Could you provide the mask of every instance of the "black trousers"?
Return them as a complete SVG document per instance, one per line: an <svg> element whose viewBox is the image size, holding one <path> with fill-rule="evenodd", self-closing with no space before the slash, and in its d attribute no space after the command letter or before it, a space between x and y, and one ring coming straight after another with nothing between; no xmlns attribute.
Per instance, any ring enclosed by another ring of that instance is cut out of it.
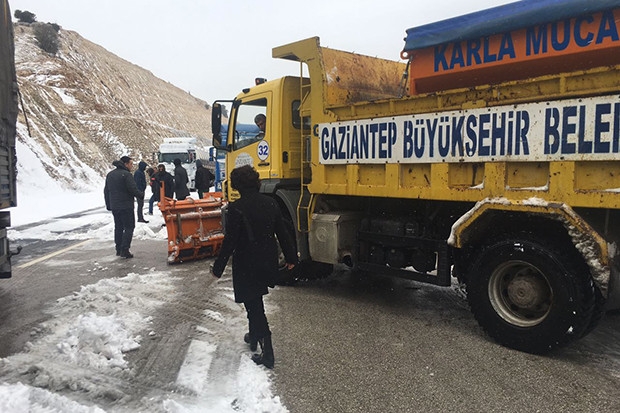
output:
<svg viewBox="0 0 620 413"><path fill-rule="evenodd" d="M155 195L152 195L149 200L149 214L152 215L153 213L153 208L155 201L156 203Z"/></svg>
<svg viewBox="0 0 620 413"><path fill-rule="evenodd" d="M144 221L143 211L144 203L144 198L137 198L137 215L138 221Z"/></svg>
<svg viewBox="0 0 620 413"><path fill-rule="evenodd" d="M120 251L130 248L131 243L135 226L135 218L133 208L129 209L121 209L112 211L115 226L114 231L114 240L117 250Z"/></svg>
<svg viewBox="0 0 620 413"><path fill-rule="evenodd" d="M269 328L267 319L265 313L262 295L258 297L244 302L244 306L245 306L249 323L249 333L252 338L259 340L267 336L271 335Z"/></svg>

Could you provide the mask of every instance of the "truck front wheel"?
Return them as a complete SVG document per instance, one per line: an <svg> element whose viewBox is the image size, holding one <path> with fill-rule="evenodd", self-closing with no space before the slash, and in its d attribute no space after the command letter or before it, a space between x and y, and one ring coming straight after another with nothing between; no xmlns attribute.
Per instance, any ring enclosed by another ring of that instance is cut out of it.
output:
<svg viewBox="0 0 620 413"><path fill-rule="evenodd" d="M541 354L568 343L584 335L588 328L595 304L594 287L586 267L569 248L558 248L525 238L497 241L483 248L472 265L467 284L468 300L475 318L486 332L500 344L522 351Z"/></svg>

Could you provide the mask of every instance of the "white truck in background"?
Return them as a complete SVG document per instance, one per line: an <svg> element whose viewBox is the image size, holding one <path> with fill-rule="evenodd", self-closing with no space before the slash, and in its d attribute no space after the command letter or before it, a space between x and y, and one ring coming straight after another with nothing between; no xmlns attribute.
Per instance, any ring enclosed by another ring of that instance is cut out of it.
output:
<svg viewBox="0 0 620 413"><path fill-rule="evenodd" d="M174 176L174 159L179 158L183 166L187 171L189 181L188 184L189 191L195 191L196 160L201 160L203 166L211 170L215 177L214 186L216 191L221 191L221 183L224 179L225 169L225 155L219 152L212 146L198 148L196 144L197 140L193 137L171 137L164 139L160 145L157 154L157 158L158 162L165 165L166 171L170 173Z"/></svg>
<svg viewBox="0 0 620 413"><path fill-rule="evenodd" d="M195 191L196 160L199 159L199 154L197 153L196 138L192 137L165 137L159 147L157 155L158 162L165 165L166 171L174 175L174 159L179 158L183 166L187 171L189 181L188 184L189 191Z"/></svg>

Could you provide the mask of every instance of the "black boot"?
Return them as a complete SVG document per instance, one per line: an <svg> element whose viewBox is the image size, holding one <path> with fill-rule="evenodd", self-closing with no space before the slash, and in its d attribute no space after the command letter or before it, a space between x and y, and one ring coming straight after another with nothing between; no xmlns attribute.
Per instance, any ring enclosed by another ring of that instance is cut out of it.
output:
<svg viewBox="0 0 620 413"><path fill-rule="evenodd" d="M244 336L244 342L249 344L250 348L251 351L253 352L257 350L257 340L251 337L249 333L246 333Z"/></svg>
<svg viewBox="0 0 620 413"><path fill-rule="evenodd" d="M128 250L130 249L123 249L121 252L120 256L123 258L132 258L135 256Z"/></svg>
<svg viewBox="0 0 620 413"><path fill-rule="evenodd" d="M271 334L257 341L260 343L262 351L261 354L254 354L251 359L257 364L263 364L266 368L273 369L275 360L274 361L274 356L271 338Z"/></svg>

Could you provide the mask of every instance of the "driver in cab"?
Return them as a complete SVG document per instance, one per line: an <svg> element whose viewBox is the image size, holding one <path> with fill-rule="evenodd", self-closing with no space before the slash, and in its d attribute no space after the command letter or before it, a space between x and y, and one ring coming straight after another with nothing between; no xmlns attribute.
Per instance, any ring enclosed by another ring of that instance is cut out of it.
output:
<svg viewBox="0 0 620 413"><path fill-rule="evenodd" d="M255 116L254 121L260 131L255 137L255 141L261 140L264 138L265 134L266 120L266 116L260 113Z"/></svg>

